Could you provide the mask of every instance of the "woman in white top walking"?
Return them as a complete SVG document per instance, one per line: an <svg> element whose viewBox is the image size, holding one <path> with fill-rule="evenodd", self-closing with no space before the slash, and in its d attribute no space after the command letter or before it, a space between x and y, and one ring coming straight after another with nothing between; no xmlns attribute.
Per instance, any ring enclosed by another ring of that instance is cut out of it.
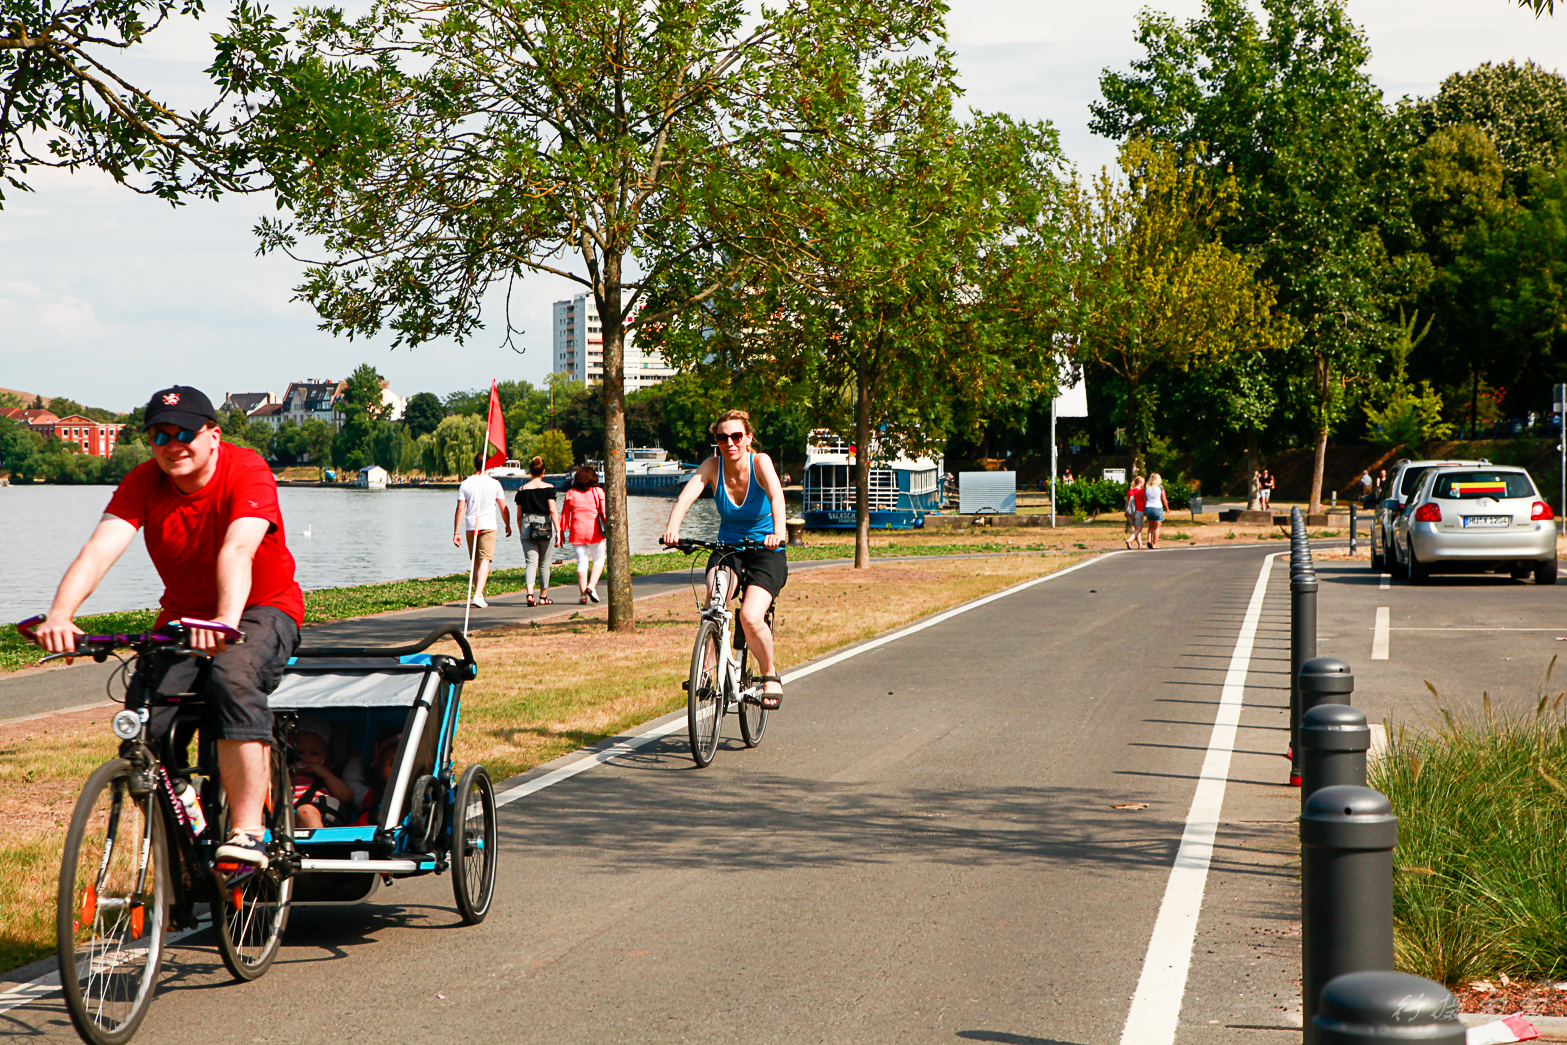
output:
<svg viewBox="0 0 1567 1045"><path fill-rule="evenodd" d="M1159 473L1153 473L1149 476L1145 490L1145 511L1150 549L1157 548L1164 518L1169 508L1168 498Z"/></svg>

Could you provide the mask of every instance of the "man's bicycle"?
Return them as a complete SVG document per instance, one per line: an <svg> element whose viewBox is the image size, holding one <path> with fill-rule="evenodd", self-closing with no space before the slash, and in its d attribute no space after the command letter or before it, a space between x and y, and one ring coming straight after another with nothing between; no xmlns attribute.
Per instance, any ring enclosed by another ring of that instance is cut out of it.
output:
<svg viewBox="0 0 1567 1045"><path fill-rule="evenodd" d="M119 755L91 773L75 806L66 838L58 891L57 938L61 983L70 1016L83 1040L99 1045L118 1045L130 1039L149 1010L169 931L197 927L197 905L206 905L215 927L221 958L235 978L252 981L267 971L277 954L289 913L298 861L294 846L294 812L287 736L296 716L286 712L276 715L264 816L267 868L214 862L215 849L230 831L226 798L216 770L215 744L202 739L196 764L188 764L188 750L204 716L203 692L211 657L191 648L187 640L193 628L216 631L231 641L243 641L243 634L217 622L182 620L153 633L82 636L75 652L42 658L90 657L101 663L124 648L133 653L123 709L112 715L111 728L121 742ZM157 693L159 669L184 657L200 662L195 682L178 693ZM25 639L43 618L37 616L16 626Z"/></svg>
<svg viewBox="0 0 1567 1045"><path fill-rule="evenodd" d="M729 607L731 570L739 578L734 590L743 591L747 579L741 562L726 558L714 573L712 593L701 615L691 660L690 675L684 686L688 694L688 732L693 759L700 768L710 765L717 751L724 714L739 713L742 738L747 747L756 747L762 740L769 712L762 706L762 683L751 673L743 628L734 627L734 611ZM700 548L731 556L736 552L764 548L762 542L725 543L683 538L673 546L688 554ZM770 631L773 626L773 610L770 606L765 621Z"/></svg>

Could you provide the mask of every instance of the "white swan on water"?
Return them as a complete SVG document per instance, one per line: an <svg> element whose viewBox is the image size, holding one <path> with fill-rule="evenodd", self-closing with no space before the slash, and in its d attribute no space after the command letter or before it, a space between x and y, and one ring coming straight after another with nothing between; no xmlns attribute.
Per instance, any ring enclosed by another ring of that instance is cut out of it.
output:
<svg viewBox="0 0 1567 1045"><path fill-rule="evenodd" d="M308 539L312 538L312 525L308 525L301 533L301 536Z"/></svg>

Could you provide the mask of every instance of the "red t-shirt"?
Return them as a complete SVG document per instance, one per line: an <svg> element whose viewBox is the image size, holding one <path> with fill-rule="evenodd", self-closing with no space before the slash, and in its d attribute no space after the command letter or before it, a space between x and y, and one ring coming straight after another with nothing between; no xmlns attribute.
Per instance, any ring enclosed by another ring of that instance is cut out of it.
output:
<svg viewBox="0 0 1567 1045"><path fill-rule="evenodd" d="M203 488L192 494L182 494L153 459L136 466L119 484L105 512L145 530L146 549L165 586L157 626L181 617L213 619L218 611L217 556L233 520L255 517L271 524L253 559L251 588L244 607L272 606L303 624L303 594L295 579L295 562L285 544L275 478L259 453L222 442L216 472Z"/></svg>
<svg viewBox="0 0 1567 1045"><path fill-rule="evenodd" d="M1136 511L1146 511L1146 487L1136 487L1131 490L1131 496L1134 503L1134 507Z"/></svg>

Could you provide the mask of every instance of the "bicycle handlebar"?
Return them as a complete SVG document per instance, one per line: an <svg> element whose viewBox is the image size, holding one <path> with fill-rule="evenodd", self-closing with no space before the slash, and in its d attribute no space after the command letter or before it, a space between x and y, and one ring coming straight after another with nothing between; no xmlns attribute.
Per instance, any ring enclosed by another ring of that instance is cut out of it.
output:
<svg viewBox="0 0 1567 1045"><path fill-rule="evenodd" d="M681 538L673 545L666 545L687 554L691 554L695 550L699 548L720 552L767 550L765 542L751 539L740 542L725 542L709 541L692 538Z"/></svg>
<svg viewBox="0 0 1567 1045"><path fill-rule="evenodd" d="M191 618L182 618L168 625L175 633L147 632L136 634L81 635L74 651L52 656L69 656L79 653L105 652L117 647L147 644L178 646L185 645L184 631L203 630L216 632L232 644L242 644L246 638L243 632L220 622ZM46 615L39 614L17 623L14 628L29 643L37 644L36 625L45 620Z"/></svg>

